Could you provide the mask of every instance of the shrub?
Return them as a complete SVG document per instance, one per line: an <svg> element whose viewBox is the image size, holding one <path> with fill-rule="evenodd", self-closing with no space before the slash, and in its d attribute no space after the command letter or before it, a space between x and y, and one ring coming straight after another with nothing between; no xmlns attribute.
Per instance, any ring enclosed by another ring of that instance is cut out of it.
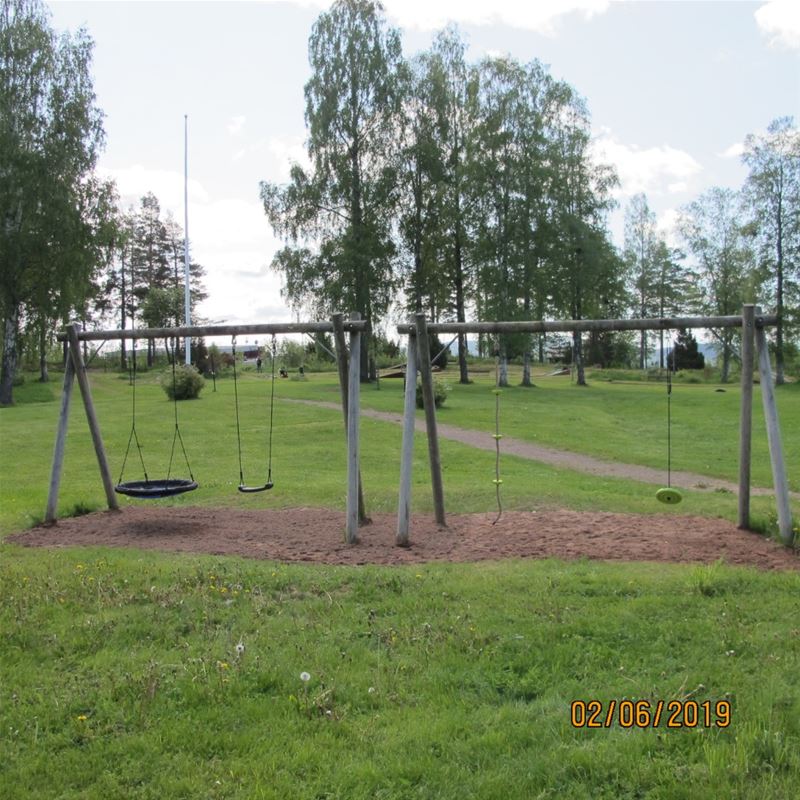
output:
<svg viewBox="0 0 800 800"><path fill-rule="evenodd" d="M434 378L434 400L435 408L439 408L445 403L449 389L448 385ZM418 380L416 390L416 406L420 409L424 407L422 388L421 381Z"/></svg>
<svg viewBox="0 0 800 800"><path fill-rule="evenodd" d="M431 364L433 366L437 366L442 370L446 369L449 359L448 350L443 350L444 345L436 335L429 335L429 345Z"/></svg>
<svg viewBox="0 0 800 800"><path fill-rule="evenodd" d="M205 384L205 380L195 367L186 364L175 367L174 382L172 368L161 374L160 383L170 400L196 399Z"/></svg>

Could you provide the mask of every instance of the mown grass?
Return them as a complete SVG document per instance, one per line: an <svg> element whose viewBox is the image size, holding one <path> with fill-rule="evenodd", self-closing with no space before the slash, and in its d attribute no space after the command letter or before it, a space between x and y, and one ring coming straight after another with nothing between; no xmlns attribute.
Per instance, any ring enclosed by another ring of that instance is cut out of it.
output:
<svg viewBox="0 0 800 800"><path fill-rule="evenodd" d="M520 369L511 368L510 385L501 395L501 431L505 435L610 460L666 469L667 431L667 397L665 384L592 381L584 388L572 384L569 376L553 377L534 372L535 389L520 387ZM672 399L672 468L734 481L738 481L740 387L736 384L703 384L674 385ZM450 387L448 400L437 416L444 423L494 432L494 369L471 373L472 385L458 385L458 373L451 368L436 376ZM776 392L785 455L792 490L800 492L800 382L779 387ZM759 387L754 388L752 476L754 485L768 487L773 483ZM396 411L402 411L402 380L386 379L380 382L380 391L365 386L361 399L365 407ZM332 398L338 390L333 377L313 376L307 382L289 384L285 391L293 396L315 398L324 384Z"/></svg>
<svg viewBox="0 0 800 800"><path fill-rule="evenodd" d="M163 503L281 507L314 506L344 509L345 444L341 411L286 402L294 397L339 402L337 376L319 373L302 382L280 381L277 387L273 436L273 475L277 487L267 495L243 496L236 491L239 473L232 381L218 381L217 393L208 385L198 400L179 403L179 425L193 472L202 489ZM589 388L598 393L591 398L580 389L559 383L547 389L509 389L501 397L501 429L504 434L564 447L571 441L594 456L666 467L662 442L647 441L642 427L650 423L638 386ZM502 457L503 501L506 508L565 507L623 512L696 514L736 519L736 497L730 493L688 492L680 507L666 507L654 501L654 487L633 481L601 478L509 456ZM0 412L0 448L11 457L0 458L0 535L41 520L46 502L58 409L57 403L23 403ZM441 446L447 508L469 512L494 508L494 454L442 439ZM392 511L396 509L401 433L399 425L362 419L362 472L369 511ZM77 506L101 507L105 502L89 434L77 389L72 408L61 491L61 508L68 512ZM158 385L157 371L139 377L136 426L149 476L166 476L174 429L173 408ZM131 391L125 376L99 373L92 375L94 399L114 479L119 478L131 427ZM269 378L249 373L239 382L245 482L256 483L266 478ZM466 388L455 385L439 419L462 427L493 430L493 399L486 376ZM425 435L416 435L413 496L414 509L428 512L432 507ZM361 393L364 407L402 411L402 382L383 380L379 391L366 386ZM672 463L675 469L705 466L696 462L687 463L682 454L698 450L697 441L728 454L739 449L735 437L723 443L693 427L691 448L681 448L677 432ZM769 497L753 497L754 518L766 527L775 507ZM739 408L727 401L714 418L718 428L735 428ZM756 425L754 468L755 482L765 475L762 434ZM794 486L798 469L791 469L798 432L788 427L784 444ZM123 478L131 480L143 477L136 450L132 447ZM171 475L184 477L188 471L178 448ZM580 405L588 402L584 413L597 428L594 433L579 423ZM781 413L791 421L800 402L782 402ZM723 476L736 480L735 469L729 465ZM549 420L532 426L537 414ZM786 392L781 400L800 401ZM633 437L624 426L640 432Z"/></svg>
<svg viewBox="0 0 800 800"><path fill-rule="evenodd" d="M293 566L240 560L101 550L16 553L1 564L0 626L4 633L0 789L8 798L410 798L516 797L603 798L793 798L800 773L800 702L794 681L800 664L800 634L794 617L800 577L730 568L547 562L517 562L423 566L406 569ZM570 701L596 699L731 701L730 728L656 729L572 729Z"/></svg>
<svg viewBox="0 0 800 800"><path fill-rule="evenodd" d="M800 631L796 617L800 576L726 567L545 561L431 565L403 568L313 566L105 549L31 550L0 543L0 797L5 798L426 798L794 798L800 775ZM345 460L341 412L285 402L290 396L338 401L335 376L313 375L303 382L280 381L275 413L274 491L253 497L240 496L231 382L179 406L180 424L200 491L159 504L344 507ZM677 510L654 503L652 487L630 481L607 480L504 456L504 503L515 508L557 507L736 516L733 494L690 492ZM0 533L29 525L44 509L58 408L55 402L27 402L23 385L18 406L0 411ZM524 437L535 397L540 431L559 447L572 440L589 451L599 431L570 434L575 418L600 425L643 425L660 401L646 392L630 401L629 387L543 388L503 393L503 433ZM674 729L572 729L570 701L596 699L731 701L732 725ZM493 454L442 440L447 509L482 512L493 507ZM369 511L393 511L396 505L400 426L364 419L362 472ZM104 503L83 411L76 395L67 446L60 513L79 515ZM151 476L164 474L173 432L172 409L151 372L140 379L137 425ZM117 478L130 427L130 388L122 377L94 374L93 391L114 474ZM268 380L248 373L240 383L246 479L253 483L265 474ZM469 387L455 387L440 419L467 427L492 430L488 376ZM416 437L414 507L431 510L425 439ZM402 382L383 381L381 391L364 388L363 404L399 411ZM726 428L739 413L698 393L696 410ZM797 394L779 393L788 461L792 452ZM614 439L602 456L635 461ZM754 509L766 518L772 511L770 498L753 498ZM709 436L691 421L692 439L706 447ZM135 453L126 478L138 477Z"/></svg>

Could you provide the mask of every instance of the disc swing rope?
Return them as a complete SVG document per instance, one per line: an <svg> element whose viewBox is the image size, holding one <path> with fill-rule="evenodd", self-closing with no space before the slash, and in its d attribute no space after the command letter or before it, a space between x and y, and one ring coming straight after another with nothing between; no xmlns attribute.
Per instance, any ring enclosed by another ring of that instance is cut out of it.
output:
<svg viewBox="0 0 800 800"><path fill-rule="evenodd" d="M656 499L665 504L679 504L683 499L680 491L671 487L671 408L672 386L672 373L675 366L675 355L673 350L672 356L673 362L671 368L668 360L667 378L667 486L656 491Z"/></svg>
<svg viewBox="0 0 800 800"><path fill-rule="evenodd" d="M272 478L272 447L274 408L275 378L276 339L273 333L271 345L271 380L272 384L270 398L267 469L267 478L265 484L249 486L245 482L243 472L243 461L241 437L237 372L236 363L236 336L232 337L233 371L234 383L235 411L239 465L239 480L238 491L242 493L256 493L272 489L274 485Z"/></svg>
<svg viewBox="0 0 800 800"><path fill-rule="evenodd" d="M134 339L130 375L132 394L131 430L118 482L114 488L117 493L140 499L155 499L177 495L197 489L198 485L194 479L179 427L177 406L175 358L172 362L172 388L175 428L170 455L167 477L163 479L149 479L136 429L136 389L137 377L136 354L136 343ZM122 481L131 445L135 441L144 477L144 481ZM170 478L174 458L176 442L180 442L181 448L190 478L186 479Z"/></svg>

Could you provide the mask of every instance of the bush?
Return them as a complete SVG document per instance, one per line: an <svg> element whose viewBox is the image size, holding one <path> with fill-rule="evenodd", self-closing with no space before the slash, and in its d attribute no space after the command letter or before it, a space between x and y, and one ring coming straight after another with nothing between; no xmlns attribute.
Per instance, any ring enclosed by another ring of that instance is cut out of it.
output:
<svg viewBox="0 0 800 800"><path fill-rule="evenodd" d="M434 378L434 400L435 408L439 408L445 403L449 389L448 385ZM418 380L416 390L416 406L420 409L424 407L422 388L421 381Z"/></svg>
<svg viewBox="0 0 800 800"><path fill-rule="evenodd" d="M170 400L196 399L205 384L205 380L195 367L186 364L175 367L174 380L172 368L162 374L160 380L161 385Z"/></svg>

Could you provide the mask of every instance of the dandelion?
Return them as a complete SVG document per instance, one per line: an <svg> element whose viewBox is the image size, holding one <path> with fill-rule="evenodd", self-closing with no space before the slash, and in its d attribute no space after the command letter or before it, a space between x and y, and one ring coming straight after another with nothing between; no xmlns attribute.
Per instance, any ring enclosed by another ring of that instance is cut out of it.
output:
<svg viewBox="0 0 800 800"><path fill-rule="evenodd" d="M79 714L76 719L82 722L87 720L88 719L87 715L83 714Z"/></svg>
<svg viewBox="0 0 800 800"><path fill-rule="evenodd" d="M311 680L310 679L311 677L309 673L305 671L304 671L300 673L300 680L306 683Z"/></svg>

